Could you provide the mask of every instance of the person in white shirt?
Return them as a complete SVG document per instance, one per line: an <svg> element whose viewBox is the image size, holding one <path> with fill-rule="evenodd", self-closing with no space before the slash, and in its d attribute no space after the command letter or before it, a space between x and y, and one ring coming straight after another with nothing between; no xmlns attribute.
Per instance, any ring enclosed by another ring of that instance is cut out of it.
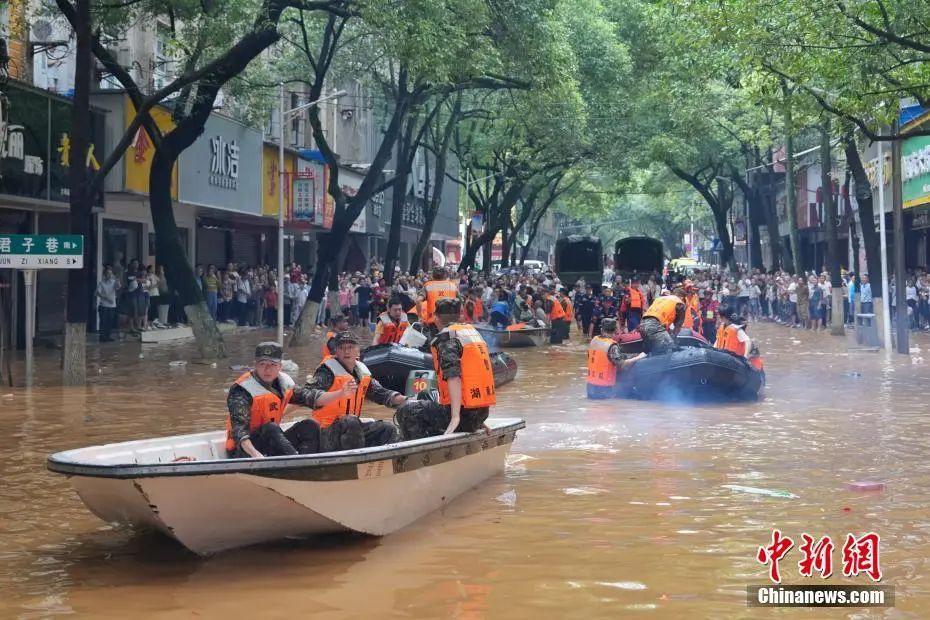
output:
<svg viewBox="0 0 930 620"><path fill-rule="evenodd" d="M105 265L103 277L98 283L96 294L98 301L99 324L100 342L108 342L113 340L111 334L117 323L117 297L122 284L115 277L111 265Z"/></svg>
<svg viewBox="0 0 930 620"><path fill-rule="evenodd" d="M300 315L307 301L309 293L309 288L305 279L299 284L294 285L294 295L291 308L291 323L294 324Z"/></svg>

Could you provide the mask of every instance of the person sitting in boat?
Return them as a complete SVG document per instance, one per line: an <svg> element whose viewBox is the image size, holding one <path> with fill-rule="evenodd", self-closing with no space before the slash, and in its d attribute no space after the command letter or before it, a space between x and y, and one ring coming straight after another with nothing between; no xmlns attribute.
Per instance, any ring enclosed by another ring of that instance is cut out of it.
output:
<svg viewBox="0 0 930 620"><path fill-rule="evenodd" d="M680 330L685 318L686 306L684 300L684 291L680 288L676 288L672 294L665 294L653 301L644 315L638 329L643 339L643 346L646 353L662 354L672 351L676 345L674 339Z"/></svg>
<svg viewBox="0 0 930 620"><path fill-rule="evenodd" d="M308 381L307 387L340 395L312 413L321 430L321 452L384 445L398 441L398 431L391 422L379 421L362 422L359 418L365 399L389 407L397 407L407 401L404 395L384 387L372 377L367 367L359 361L360 349L358 338L350 332L344 331L336 334L332 340L334 352L333 356L323 361ZM350 391L345 390L347 385L354 386Z"/></svg>
<svg viewBox="0 0 930 620"><path fill-rule="evenodd" d="M508 304L509 297L506 291L501 291L498 295L497 299L490 307L489 321L491 326L498 329L506 329L511 323L511 312L509 302Z"/></svg>
<svg viewBox="0 0 930 620"><path fill-rule="evenodd" d="M227 401L228 408L226 449L229 458L261 458L265 456L278 456L315 453L319 451L320 441L320 425L311 419L298 422L284 432L280 426L285 410L289 404L300 405L310 408L324 406L354 393L355 386L347 383L341 387L342 391L329 393L310 387L296 388L294 380L281 370L283 351L281 346L274 342L262 342L255 349L255 369L240 376L229 390Z"/></svg>
<svg viewBox="0 0 930 620"><path fill-rule="evenodd" d="M404 333L409 326L407 314L404 311L403 303L400 297L396 296L392 296L388 302L388 310L380 314L376 323L375 333L373 339L372 345L396 343L400 341Z"/></svg>
<svg viewBox="0 0 930 620"><path fill-rule="evenodd" d="M731 308L726 308L719 313L719 324L717 341L714 346L719 349L728 351L744 358L748 358L753 344L744 329L746 321L742 318Z"/></svg>
<svg viewBox="0 0 930 620"><path fill-rule="evenodd" d="M472 288L468 293L465 302L462 307L462 322L474 324L480 322L484 316L484 309L481 294L477 288Z"/></svg>
<svg viewBox="0 0 930 620"><path fill-rule="evenodd" d="M349 330L349 322L347 317L341 314L337 314L330 319L331 328L325 335L321 349L321 357L324 360L330 357L334 354L334 347L332 341L336 334L345 331Z"/></svg>
<svg viewBox="0 0 930 620"><path fill-rule="evenodd" d="M474 432L484 428L490 409L496 402L493 371L486 343L473 326L454 322L459 318L460 304L456 299L443 299L438 302L436 308L436 324L440 331L431 343L433 362L437 377L439 400L419 400L408 402L397 411L395 418L404 439L409 440L458 432Z"/></svg>
<svg viewBox="0 0 930 620"><path fill-rule="evenodd" d="M613 318L604 318L601 323L601 335L594 337L589 344L587 362L587 398L592 399L605 399L615 397L617 393L617 378L619 373L628 368L637 361L645 357L645 353L635 354L626 354L622 353L616 339L619 329L617 320Z"/></svg>

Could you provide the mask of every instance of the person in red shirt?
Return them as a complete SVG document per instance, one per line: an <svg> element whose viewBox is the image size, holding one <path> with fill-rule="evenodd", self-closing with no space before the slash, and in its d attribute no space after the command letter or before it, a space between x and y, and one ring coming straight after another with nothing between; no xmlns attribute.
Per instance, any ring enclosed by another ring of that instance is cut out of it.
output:
<svg viewBox="0 0 930 620"><path fill-rule="evenodd" d="M277 313L278 295L276 283L271 283L264 293L265 323L269 326L277 326Z"/></svg>
<svg viewBox="0 0 930 620"><path fill-rule="evenodd" d="M720 303L714 299L714 292L710 289L705 290L702 298L699 303L702 321L702 333L707 340L713 345L716 337L717 321Z"/></svg>

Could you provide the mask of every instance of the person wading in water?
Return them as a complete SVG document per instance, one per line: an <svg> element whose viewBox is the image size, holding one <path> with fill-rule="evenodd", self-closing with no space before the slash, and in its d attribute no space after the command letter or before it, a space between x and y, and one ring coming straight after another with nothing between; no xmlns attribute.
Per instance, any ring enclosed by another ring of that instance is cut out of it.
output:
<svg viewBox="0 0 930 620"><path fill-rule="evenodd" d="M631 366L637 361L645 357L645 353L635 354L625 354L621 352L619 344L615 340L618 329L617 319L606 318L601 321L601 335L594 337L589 344L587 360L587 398L592 399L603 399L617 397L617 380L620 373Z"/></svg>

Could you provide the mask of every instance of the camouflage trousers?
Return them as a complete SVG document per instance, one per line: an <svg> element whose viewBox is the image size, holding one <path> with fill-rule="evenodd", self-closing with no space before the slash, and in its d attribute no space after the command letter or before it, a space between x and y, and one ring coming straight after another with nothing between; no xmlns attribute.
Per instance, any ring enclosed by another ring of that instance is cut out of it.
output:
<svg viewBox="0 0 930 620"><path fill-rule="evenodd" d="M395 414L395 422L404 441L442 435L451 421L451 407L429 400L413 400L402 406ZM487 419L489 412L488 407L479 409L462 409L460 413L460 422L455 431L459 432L474 432L480 429Z"/></svg>
<svg viewBox="0 0 930 620"><path fill-rule="evenodd" d="M660 354L672 352L675 348L675 341L669 333L665 326L656 319L652 317L645 317L638 326L638 330L642 337L644 351L648 354Z"/></svg>

